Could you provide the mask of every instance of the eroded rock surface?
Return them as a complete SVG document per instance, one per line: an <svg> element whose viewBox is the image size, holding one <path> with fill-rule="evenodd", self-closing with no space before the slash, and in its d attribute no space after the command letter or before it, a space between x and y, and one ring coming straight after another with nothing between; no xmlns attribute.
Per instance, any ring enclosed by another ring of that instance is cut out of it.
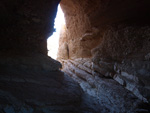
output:
<svg viewBox="0 0 150 113"><path fill-rule="evenodd" d="M117 27L122 25L123 24L124 24L128 27L132 25L137 26L138 26L136 30L142 26L149 26L150 24L149 20L150 18L149 14L150 10L150 1L148 0L139 1L137 0L128 0L124 1L120 0L94 0L96 1L89 0L85 0L83 1L79 0L73 1L75 0L62 0L60 4L64 13L66 21L66 32L62 35L59 37L64 39L60 39L60 49L62 45L63 47L62 43L66 43L68 44L69 52L69 58L73 59L76 58L86 57L91 57L92 55L91 50L103 42L104 37L105 33L106 32L111 28L109 27L115 26ZM135 31L132 28L125 31L131 33ZM131 41L135 39L133 38L137 36L131 36ZM140 31L137 35L142 36L138 34L142 33ZM119 42L117 42L120 47L121 49L121 45L119 45ZM121 35L120 38L122 37ZM134 42L137 43L139 42Z"/></svg>
<svg viewBox="0 0 150 113"><path fill-rule="evenodd" d="M9 57L1 58L0 67L0 112L3 113L60 113L64 112L69 113L75 113L80 111L81 97L82 92L78 84L58 69L61 68L61 64L44 55L38 55L40 56L32 57L24 57L26 56L21 57L11 58Z"/></svg>
<svg viewBox="0 0 150 113"><path fill-rule="evenodd" d="M149 14L150 12L150 0L137 1L139 0L128 0L124 1L120 0L85 0L83 1L79 0L73 1L75 0L66 1L68 0L62 0L61 6L65 14L66 22L66 28L60 36L60 51L65 50L66 52L66 48L62 45L67 43L68 57L60 52L58 52L59 57L57 58L63 63L63 70L78 82L82 88L87 94L92 95L97 98L99 102L105 108L100 112L115 112L120 113L129 112L150 112L149 108L150 106L150 86L149 82L150 74L150 45L150 22L148 21L150 18Z"/></svg>
<svg viewBox="0 0 150 113"><path fill-rule="evenodd" d="M57 7L60 1L61 0L1 0L0 3L1 10L0 11L0 25L1 23L0 32L0 113L63 113L70 113L74 112L76 113L80 111L79 107L81 102L81 89L78 84L58 69L61 69L61 64L47 56L47 38L53 33L54 29L54 19L56 15Z"/></svg>
<svg viewBox="0 0 150 113"><path fill-rule="evenodd" d="M116 66L115 62L110 61L105 59L106 60L101 60L99 65L98 65L91 61L91 59L79 58L81 59L69 60L64 60L62 61L64 65L63 67L63 71L70 75L73 79L79 83L81 87L86 93L94 98L98 101L100 108L97 112L103 112L101 113L110 112L115 112L122 113L127 112L131 113L142 112L149 112L149 95L149 85L145 83L148 83L149 79L144 79L144 77L142 78L145 80L144 83L141 83L139 76L134 75L130 74L129 75L127 71L120 70L120 74L118 74L118 70L116 70ZM129 68L123 64L121 65L123 66L119 66L120 68L124 66L124 68ZM134 72L138 72L140 70L136 69L138 70L134 70ZM144 72L143 75L144 76Z"/></svg>
<svg viewBox="0 0 150 113"><path fill-rule="evenodd" d="M67 75L60 71L61 65L59 62L53 60L47 56L47 47L46 40L54 32L54 21L59 0L1 0L0 3L1 10L0 11L0 64L0 112L3 113L80 113L115 113L137 113L150 112L150 85L149 81L150 75L150 18L150 0L67 0L61 0L61 6L65 14L66 21L66 25L62 31L61 34L59 53L59 59L63 65L63 70L69 75ZM73 81L70 77L74 79Z"/></svg>
<svg viewBox="0 0 150 113"><path fill-rule="evenodd" d="M84 91L90 95L94 95L94 97L99 98L100 103L112 112L149 112L150 94L150 83L149 85L150 72L149 49L150 51L149 42L150 37L149 32L149 26L143 27L131 26L127 26L123 25L116 27L110 27L110 29L104 33L103 39L101 43L95 48L91 51L93 56L90 58L79 58L74 59L62 60L63 66L63 70L67 73L78 82ZM111 101L110 103L106 101L107 99ZM113 105L109 104L112 103Z"/></svg>
<svg viewBox="0 0 150 113"><path fill-rule="evenodd" d="M1 10L0 11L0 16L1 14L0 21L1 26L0 31L0 53L21 54L23 50L23 52L29 54L34 52L38 53L47 54L47 38L52 34L54 30L53 25L54 27L54 19L56 15L57 7L57 6L60 1L61 0L34 0L30 1L22 0L1 0L0 3Z"/></svg>

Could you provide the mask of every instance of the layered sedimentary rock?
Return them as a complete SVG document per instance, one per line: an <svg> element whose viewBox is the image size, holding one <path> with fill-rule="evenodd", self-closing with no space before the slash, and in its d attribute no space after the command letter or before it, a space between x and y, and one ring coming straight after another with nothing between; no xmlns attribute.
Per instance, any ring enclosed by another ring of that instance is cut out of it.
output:
<svg viewBox="0 0 150 113"><path fill-rule="evenodd" d="M98 65L99 68L95 67L96 71L96 72L100 72L102 75L113 78L114 79L129 90L140 99L144 101L149 103L149 99L150 91L149 89L150 85L148 81L149 81L150 75L149 66L150 62L149 59L150 45L149 47L150 41L149 42L150 36L150 28L148 27L136 27L131 26L125 27L126 26L122 26L118 28L112 28L106 32L105 37L104 35L104 40L97 48L93 49L93 60L94 64Z"/></svg>
<svg viewBox="0 0 150 113"><path fill-rule="evenodd" d="M100 104L106 107L101 111L105 113L107 108L108 112L150 112L149 108L150 104L150 86L149 82L150 74L150 32L150 24L148 20L150 19L149 13L150 13L150 0L137 1L139 0L128 0L124 1L118 0L94 0L96 1L86 0L82 1L76 0L77 1L71 0L68 3L67 0L62 0L61 6L65 14L66 22L66 28L60 36L60 50L68 51L68 56L64 53L65 54L58 53L59 57L57 58L63 63L63 71L64 71L78 82L83 90L90 95L93 95L96 99L97 97ZM65 47L61 46L65 43Z"/></svg>
<svg viewBox="0 0 150 113"><path fill-rule="evenodd" d="M64 65L63 67L63 71L70 75L73 79L79 83L81 87L84 91L85 92L94 98L96 98L99 103L100 103L101 107L100 111L103 113L108 112L117 112L121 113L126 112L149 112L149 96L150 94L149 87L148 83L149 79L145 79L144 78L142 79L141 80L139 76L133 75L128 73L128 70L125 71L125 69L130 68L135 73L139 71L137 67L133 69L132 67L129 67L127 63L130 63L128 62L124 62L117 67L121 68L119 75L118 72L118 68L116 68L116 63L118 62L113 62L108 59L101 59L99 63L97 65L92 62L91 59L83 58L78 58L80 59L70 60L64 60L62 61ZM149 71L147 68L146 72L148 72ZM144 82L143 84L142 80L144 79ZM140 76L145 76L144 74ZM133 64L136 62L132 62Z"/></svg>

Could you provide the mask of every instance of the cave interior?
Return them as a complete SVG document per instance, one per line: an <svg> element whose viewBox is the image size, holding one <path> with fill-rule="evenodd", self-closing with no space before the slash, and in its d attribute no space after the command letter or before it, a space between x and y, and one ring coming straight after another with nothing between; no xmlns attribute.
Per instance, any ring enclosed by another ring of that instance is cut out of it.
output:
<svg viewBox="0 0 150 113"><path fill-rule="evenodd" d="M1 10L0 11L0 68L0 113L149 113L150 111L150 20L150 0L67 0L1 0L0 3ZM54 21L59 3L64 13L66 24L62 26L60 34L59 45L57 56L57 61L47 55L47 38L52 35L55 30L54 27Z"/></svg>

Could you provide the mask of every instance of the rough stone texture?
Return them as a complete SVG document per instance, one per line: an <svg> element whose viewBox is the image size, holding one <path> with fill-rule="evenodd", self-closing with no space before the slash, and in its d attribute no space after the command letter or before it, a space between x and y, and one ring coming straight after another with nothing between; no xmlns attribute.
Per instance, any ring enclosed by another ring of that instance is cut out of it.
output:
<svg viewBox="0 0 150 113"><path fill-rule="evenodd" d="M108 109L112 112L128 112L126 111L135 112L150 112L149 108L150 98L150 86L149 82L150 76L150 63L149 59L150 41L149 42L150 36L150 26L145 27L129 26L122 25L117 27L112 27L107 31L105 33L103 37L103 41L97 47L92 50L93 57L88 59L82 58L70 60L65 60L62 62L64 66L63 65L63 70L78 82L84 91L93 96L99 98L100 103ZM134 100L136 105L129 108L125 105L132 105ZM108 100L115 101L111 104L102 101ZM113 98L112 92L117 95L118 101L115 96ZM141 111L137 106L144 106ZM126 95L126 92L130 92L130 95ZM106 90L102 83L104 86L108 86ZM119 111L120 108L123 111ZM120 92L116 91L119 90ZM133 97L129 96L132 95Z"/></svg>
<svg viewBox="0 0 150 113"><path fill-rule="evenodd" d="M23 50L23 52L28 54L32 52L47 54L47 38L53 33L54 19L56 15L57 6L60 0L34 0L30 1L22 0L1 0L0 3L1 10L0 11L0 22L1 26L0 31L0 53L6 53L13 54L11 53L17 54L21 54Z"/></svg>
<svg viewBox="0 0 150 113"><path fill-rule="evenodd" d="M150 101L150 96L149 98L150 92L150 86L149 82L150 74L149 68L150 64L149 60L150 44L150 27L142 27L132 26L128 27L123 26L115 28L114 27L109 30L105 33L103 42L96 48L92 50L93 56L93 60L94 64L96 64L98 68L95 67L96 72L100 72L102 75L114 78L115 80L132 92L140 99L144 101L149 103Z"/></svg>
<svg viewBox="0 0 150 113"><path fill-rule="evenodd" d="M150 112L149 108L150 106L150 86L149 82L150 74L150 24L149 20L150 18L149 14L150 12L150 1L148 0L139 1L139 0L97 0L94 1L90 0L85 0L83 1L79 0L73 1L75 0L66 1L68 0L61 0L61 6L65 14L66 22L66 29L60 37L60 43L59 43L61 50L67 50L63 46L64 43L66 43L68 47L69 57L64 56L58 53L59 57L58 59L62 62L64 71L78 82L84 91L84 92L97 98L101 106L104 106L104 111L102 110L103 113L108 112L115 112L119 113L130 112Z"/></svg>
<svg viewBox="0 0 150 113"><path fill-rule="evenodd" d="M20 57L21 56L15 58L9 57L1 58L0 61L0 112L3 113L60 113L64 112L69 113L75 113L80 111L81 97L82 92L78 84L76 83L70 78L58 69L61 68L61 64L55 61L50 58L43 55L38 56L36 55L38 57L24 57L26 56ZM40 61L36 61L39 60L40 58Z"/></svg>
<svg viewBox="0 0 150 113"><path fill-rule="evenodd" d="M0 21L1 25L0 32L0 112L5 113L70 113L94 113L105 113L112 112L122 113L127 112L131 113L150 112L150 86L149 82L150 74L150 20L150 1L148 0L89 0L62 0L61 5L65 14L66 22L66 26L62 32L60 42L59 59L75 59L63 61L63 70L77 82L74 81L65 74L59 70L61 67L60 63L46 56L47 52L46 39L53 33L54 18L56 14L57 6L60 0L1 0L0 3ZM80 88L76 82L80 83L81 88ZM78 58L85 58L83 59L76 59ZM82 88L84 92L80 89Z"/></svg>
<svg viewBox="0 0 150 113"><path fill-rule="evenodd" d="M66 0L62 0L61 3L62 11L63 9L66 21L66 33L65 37L61 36L60 37L60 43L64 43L65 41L68 45L69 51L69 58L74 58L82 56L85 57L91 56L91 54L90 49L96 46L97 43L98 45L97 38L97 28L95 27L92 28L91 26L88 18L87 15L84 10L85 7L84 6L86 2L87 1L81 1L79 2L78 0L76 1L72 0L68 1ZM60 47L61 49L61 45L63 44L60 44ZM61 39L62 38L64 39Z"/></svg>
<svg viewBox="0 0 150 113"><path fill-rule="evenodd" d="M57 59L68 59L69 57L69 52L68 43L66 41L66 36L67 38L66 33L66 25L63 25L61 29L59 40L60 44L59 42L59 47L57 55ZM62 42L64 43L61 43Z"/></svg>
<svg viewBox="0 0 150 113"><path fill-rule="evenodd" d="M103 41L97 47L92 50L92 54L94 57L94 59L102 58L103 57L116 60L125 59L133 59L144 60L148 59L148 54L150 51L150 28L147 24L147 26L132 26L126 25L122 24L124 25L113 26L109 27L107 31L104 33L103 37Z"/></svg>
<svg viewBox="0 0 150 113"><path fill-rule="evenodd" d="M130 25L138 25L136 26L150 25L149 19L150 19L149 13L150 11L150 1L148 0L141 0L143 1L136 0L125 0L127 1L119 0L94 0L96 1L89 0L85 0L83 1L79 0L73 1L75 0L62 0L61 3L62 10L64 11L66 22L66 30L65 37L61 36L62 39L60 41L60 47L65 41L68 45L69 53L69 58L73 59L74 58L87 57L91 57L91 50L101 43L103 39L105 32L111 27L109 26L115 25L117 26L122 24L123 23L127 24L127 26ZM128 31L131 32L133 31Z"/></svg>
<svg viewBox="0 0 150 113"><path fill-rule="evenodd" d="M127 112L131 113L144 112L150 112L148 101L149 101L149 96L150 94L148 80L144 79L145 86L140 82L142 81L138 81L139 78L135 76L131 75L130 75L126 72L121 71L122 74L118 75L117 70L114 71L116 71L114 76L111 75L109 71L111 66L113 69L113 62L105 61L102 60L100 63L103 67L99 65L94 64L91 60L92 59L78 58L80 59L70 60L63 60L63 71L67 73L69 75L76 81L80 84L81 88L89 95L93 96L98 101L100 109L96 111L98 112L104 113L108 112L114 113L122 113ZM140 71L137 68L136 72ZM106 73L105 74L105 70L107 69ZM99 67L98 72L97 71L97 67L98 69ZM105 65L106 66L108 67L106 69ZM123 71L123 67L122 65L122 69Z"/></svg>
<svg viewBox="0 0 150 113"><path fill-rule="evenodd" d="M0 3L1 10L0 11L0 25L1 23L0 32L0 113L76 113L80 111L81 97L82 91L78 84L58 69L61 69L61 64L47 56L47 46L46 42L48 37L53 33L54 19L56 15L57 6L60 0L1 0Z"/></svg>

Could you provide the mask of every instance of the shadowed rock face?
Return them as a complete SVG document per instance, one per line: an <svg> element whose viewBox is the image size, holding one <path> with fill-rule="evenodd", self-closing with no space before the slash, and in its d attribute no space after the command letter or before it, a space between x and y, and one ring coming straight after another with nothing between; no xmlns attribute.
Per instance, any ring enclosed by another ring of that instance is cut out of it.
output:
<svg viewBox="0 0 150 113"><path fill-rule="evenodd" d="M38 56L38 60L41 59L42 61L42 65L40 61L38 63L36 58L20 57L16 59L14 58L9 58L1 59L0 66L1 70L0 71L0 112L3 113L48 113L53 112L51 113L72 112L78 112L80 104L81 98L81 91L79 85L76 83L70 78L62 72L57 69L61 66L58 62L54 61L51 58L47 58L41 55L42 56Z"/></svg>
<svg viewBox="0 0 150 113"><path fill-rule="evenodd" d="M47 39L53 32L54 19L56 15L57 6L60 0L37 0L39 1L34 0L30 1L22 0L10 0L4 1L6 0L1 0L0 3L1 10L0 11L1 16L0 19L1 26L0 31L0 45L1 45L0 49L0 53L8 53L21 54L22 52L27 54L35 52L39 52L45 54L47 54L47 48L46 43Z"/></svg>
<svg viewBox="0 0 150 113"><path fill-rule="evenodd" d="M48 37L52 34L53 31L54 19L56 15L57 6L60 0L13 0L1 0L0 3L1 10L0 11L0 25L1 23L0 32L0 113L59 113L64 112L68 113L74 112L78 112L80 104L81 98L81 90L78 84L58 69L61 69L61 64L47 56L47 46L46 42Z"/></svg>

